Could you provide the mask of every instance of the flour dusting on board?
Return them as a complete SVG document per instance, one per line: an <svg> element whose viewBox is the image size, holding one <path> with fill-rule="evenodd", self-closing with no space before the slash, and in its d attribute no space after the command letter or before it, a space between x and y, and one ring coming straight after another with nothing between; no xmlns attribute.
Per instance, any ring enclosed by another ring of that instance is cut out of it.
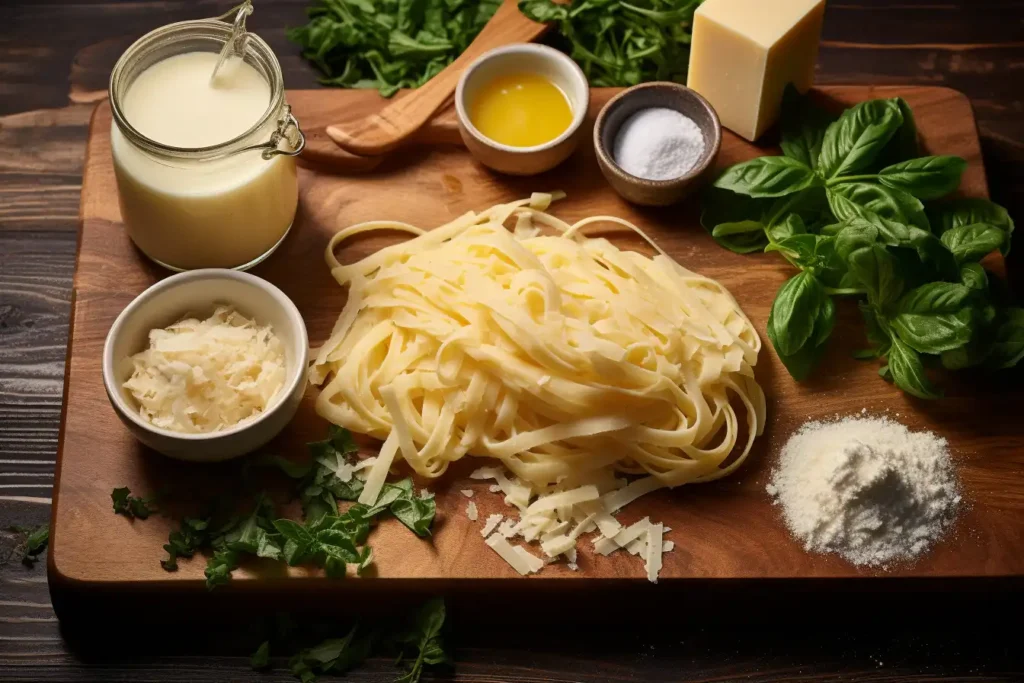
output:
<svg viewBox="0 0 1024 683"><path fill-rule="evenodd" d="M882 566L914 558L932 546L949 527L961 502L946 440L929 432L913 432L888 418L856 416L829 422L808 422L787 441L767 490L781 507L788 529L811 551L838 554L855 565Z"/></svg>

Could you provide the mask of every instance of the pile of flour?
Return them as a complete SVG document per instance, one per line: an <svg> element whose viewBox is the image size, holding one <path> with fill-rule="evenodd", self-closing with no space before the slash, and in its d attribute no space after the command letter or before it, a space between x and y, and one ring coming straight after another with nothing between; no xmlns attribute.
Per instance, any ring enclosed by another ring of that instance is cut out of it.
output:
<svg viewBox="0 0 1024 683"><path fill-rule="evenodd" d="M809 551L835 553L857 565L881 566L915 557L931 546L951 524L960 500L946 440L928 432L911 432L904 426L883 417L849 417L834 422L807 422L786 444L767 490L781 507L787 526Z"/></svg>

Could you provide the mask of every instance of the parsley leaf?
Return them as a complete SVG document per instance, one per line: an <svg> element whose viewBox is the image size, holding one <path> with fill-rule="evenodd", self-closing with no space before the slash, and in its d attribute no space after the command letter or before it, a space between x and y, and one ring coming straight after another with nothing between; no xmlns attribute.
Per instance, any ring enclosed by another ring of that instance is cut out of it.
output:
<svg viewBox="0 0 1024 683"><path fill-rule="evenodd" d="M10 527L10 531L21 534L27 534L24 541L19 546L23 548L22 563L31 568L39 559L39 555L47 548L49 539L49 525L45 524L37 528L33 529L25 527Z"/></svg>
<svg viewBox="0 0 1024 683"><path fill-rule="evenodd" d="M111 494L113 505L113 511L117 514L121 514L130 519L138 518L144 520L158 510L154 504L155 498L146 498L130 496L131 492L128 487L114 488Z"/></svg>
<svg viewBox="0 0 1024 683"><path fill-rule="evenodd" d="M251 656L250 663L252 670L261 670L269 668L269 655L270 645L269 641L264 641Z"/></svg>
<svg viewBox="0 0 1024 683"><path fill-rule="evenodd" d="M182 520L179 529L173 531L169 534L168 543L163 546L164 550L168 552L168 558L161 561L161 566L167 571L174 571L178 570L177 557L183 557L190 558L208 542L207 531L210 523L209 519L187 517Z"/></svg>

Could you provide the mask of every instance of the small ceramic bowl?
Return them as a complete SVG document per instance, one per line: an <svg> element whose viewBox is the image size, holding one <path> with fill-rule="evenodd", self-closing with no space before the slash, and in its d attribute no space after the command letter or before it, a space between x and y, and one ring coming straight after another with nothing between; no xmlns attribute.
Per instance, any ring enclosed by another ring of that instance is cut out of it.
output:
<svg viewBox="0 0 1024 683"><path fill-rule="evenodd" d="M463 73L456 88L455 101L460 134L466 147L479 162L497 171L512 175L533 175L550 169L562 162L574 151L580 142L582 127L589 105L589 85L583 72L569 57L550 47L533 44L513 44L486 52L471 64ZM473 125L468 113L481 87L493 79L505 75L524 72L539 74L546 77L566 94L573 116L571 124L560 136L544 144L527 147L517 147L499 143L485 136Z"/></svg>
<svg viewBox="0 0 1024 683"><path fill-rule="evenodd" d="M278 434L294 415L305 391L308 354L308 337L302 317L292 301L277 287L251 274L223 269L199 269L171 276L150 287L132 301L115 320L106 338L102 363L103 380L108 397L117 415L140 442L170 457L183 460L213 462L233 458L257 449ZM255 419L222 431L198 434L176 432L155 426L140 416L137 403L123 385L133 372L130 356L148 347L148 334L153 329L163 328L189 315L203 319L211 315L218 304L232 305L242 314L263 325L269 324L286 349L286 377L283 385L266 411Z"/></svg>
<svg viewBox="0 0 1024 683"><path fill-rule="evenodd" d="M682 200L708 179L719 151L721 140L721 125L716 111L701 95L683 85L667 82L651 82L631 87L614 97L602 108L595 122L594 144L600 169L615 191L628 201L636 204L650 206L666 206ZM637 111L654 107L674 109L695 122L704 136L704 153L689 172L679 177L666 180L649 180L627 173L614 161L613 150L616 137L622 124Z"/></svg>

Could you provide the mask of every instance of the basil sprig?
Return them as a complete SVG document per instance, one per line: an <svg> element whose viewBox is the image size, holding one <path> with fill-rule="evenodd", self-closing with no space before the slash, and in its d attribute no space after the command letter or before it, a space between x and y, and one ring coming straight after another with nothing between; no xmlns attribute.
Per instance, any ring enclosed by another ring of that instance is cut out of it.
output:
<svg viewBox="0 0 1024 683"><path fill-rule="evenodd" d="M835 117L789 87L784 101L781 125L782 156L757 158L728 167L705 196L702 223L720 245L736 253L777 252L800 272L779 288L766 325L769 339L792 376L800 381L812 373L836 322L835 296L859 296L870 348L857 352L856 357L883 359L880 375L914 396L933 399L941 395L928 376L927 367L940 364L950 370L982 365L999 369L1014 365L1024 357L1024 309L1007 307L990 289L990 277L978 261L994 250L1008 253L1014 224L1005 209L985 199L939 200L957 189L967 162L957 156L920 156L915 119L908 105L900 98L872 100L855 105Z"/></svg>

